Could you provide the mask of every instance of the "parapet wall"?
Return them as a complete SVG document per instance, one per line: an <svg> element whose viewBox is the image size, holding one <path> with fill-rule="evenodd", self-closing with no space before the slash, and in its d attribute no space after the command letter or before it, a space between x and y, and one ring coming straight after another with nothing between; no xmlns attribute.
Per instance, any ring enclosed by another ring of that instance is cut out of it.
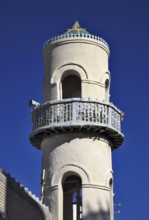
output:
<svg viewBox="0 0 149 220"><path fill-rule="evenodd" d="M8 174L1 170L0 171L0 220L6 219L9 220L37 220L49 220L49 212L48 207L47 207L41 203L41 201L26 188L23 186L17 181Z"/></svg>

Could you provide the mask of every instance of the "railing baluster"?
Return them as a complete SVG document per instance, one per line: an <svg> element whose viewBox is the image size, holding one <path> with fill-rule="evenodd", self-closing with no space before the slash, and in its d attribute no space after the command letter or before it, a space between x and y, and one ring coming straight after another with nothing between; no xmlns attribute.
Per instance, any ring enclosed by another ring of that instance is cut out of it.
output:
<svg viewBox="0 0 149 220"><path fill-rule="evenodd" d="M87 104L89 105L85 105L86 107L86 121L90 121L89 116L90 118L89 108L90 110L90 103Z"/></svg>
<svg viewBox="0 0 149 220"><path fill-rule="evenodd" d="M76 102L72 102L72 121L74 124L77 120L78 107L78 103Z"/></svg>
<svg viewBox="0 0 149 220"><path fill-rule="evenodd" d="M108 126L112 127L111 126L112 113L111 110L112 110L111 107L108 106Z"/></svg>
<svg viewBox="0 0 149 220"><path fill-rule="evenodd" d="M99 120L99 116L100 104L97 103L96 110L96 115L97 113L96 118L96 122L97 122L101 121Z"/></svg>

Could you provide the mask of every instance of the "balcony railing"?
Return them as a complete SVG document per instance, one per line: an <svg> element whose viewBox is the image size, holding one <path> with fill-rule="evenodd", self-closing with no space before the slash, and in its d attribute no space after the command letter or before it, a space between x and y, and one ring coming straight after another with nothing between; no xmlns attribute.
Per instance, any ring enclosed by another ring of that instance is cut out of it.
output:
<svg viewBox="0 0 149 220"><path fill-rule="evenodd" d="M121 136L122 140L123 135L122 135L120 130L121 120L121 111L117 109L114 105L109 103L90 100L80 99L75 98L73 99L68 99L55 101L51 101L41 105L35 108L32 113L33 126L33 130L31 136L31 140L32 138L36 139L37 134L40 134L47 130L60 129L66 129L64 128L70 129L78 127L81 128L95 128L100 130L103 128L108 131L108 133L115 136L116 134Z"/></svg>

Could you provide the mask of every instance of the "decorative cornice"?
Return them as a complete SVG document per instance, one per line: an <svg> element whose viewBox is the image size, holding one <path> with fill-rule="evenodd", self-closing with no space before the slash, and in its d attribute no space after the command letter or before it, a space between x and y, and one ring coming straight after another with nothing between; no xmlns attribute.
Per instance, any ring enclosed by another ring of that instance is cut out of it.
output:
<svg viewBox="0 0 149 220"><path fill-rule="evenodd" d="M102 83L97 81L91 80L82 80L82 83L92 84L103 87L104 88L105 88L105 84Z"/></svg>
<svg viewBox="0 0 149 220"><path fill-rule="evenodd" d="M82 184L82 188L92 188L99 189L103 190L110 191L110 188L106 186L102 185L92 184Z"/></svg>
<svg viewBox="0 0 149 220"><path fill-rule="evenodd" d="M110 187L104 186L105 185L91 184L82 184L82 188L91 188L103 190L110 191ZM56 185L54 186L46 186L46 189L52 191L58 190L59 186L60 185Z"/></svg>
<svg viewBox="0 0 149 220"><path fill-rule="evenodd" d="M45 48L47 47L49 43L55 42L63 40L70 40L79 38L82 39L95 40L93 41L102 42L109 50L109 46L107 42L103 39L97 36L86 33L78 34L71 34L73 33L70 34L60 35L53 37L47 41L44 45L44 49Z"/></svg>

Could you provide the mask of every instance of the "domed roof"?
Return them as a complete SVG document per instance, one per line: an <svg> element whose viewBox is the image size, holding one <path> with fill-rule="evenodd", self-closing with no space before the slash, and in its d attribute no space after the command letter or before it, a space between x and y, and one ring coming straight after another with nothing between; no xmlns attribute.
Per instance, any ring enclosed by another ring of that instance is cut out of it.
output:
<svg viewBox="0 0 149 220"><path fill-rule="evenodd" d="M84 28L81 28L78 21L76 21L72 24L74 25L69 29L66 30L63 34L53 37L47 41L44 45L44 47L45 49L50 42L53 43L58 41L69 40L75 39L78 38L78 39L81 38L86 40L90 40L97 41L105 45L108 49L109 51L109 47L106 41L99 37L91 34Z"/></svg>
<svg viewBox="0 0 149 220"><path fill-rule="evenodd" d="M75 35L86 34L91 34L87 31L86 30L85 28L81 28L78 21L75 21L73 24L72 28L71 28L67 30L65 30L67 31L62 34L64 35L71 34Z"/></svg>

